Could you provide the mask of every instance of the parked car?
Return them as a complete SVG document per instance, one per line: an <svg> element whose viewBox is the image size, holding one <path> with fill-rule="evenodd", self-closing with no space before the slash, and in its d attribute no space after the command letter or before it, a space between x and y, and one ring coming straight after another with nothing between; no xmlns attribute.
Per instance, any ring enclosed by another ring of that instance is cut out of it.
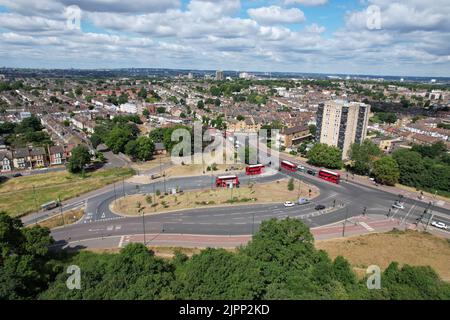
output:
<svg viewBox="0 0 450 320"><path fill-rule="evenodd" d="M284 206L287 207L291 207L295 206L295 203L288 201L284 203Z"/></svg>
<svg viewBox="0 0 450 320"><path fill-rule="evenodd" d="M12 175L12 177L17 178L17 177L21 177L23 175L20 173L16 173Z"/></svg>
<svg viewBox="0 0 450 320"><path fill-rule="evenodd" d="M432 227L433 226L440 229L447 230L448 228L448 227L445 223L441 222L433 221L432 223Z"/></svg>
<svg viewBox="0 0 450 320"><path fill-rule="evenodd" d="M324 205L318 205L315 207L316 208L314 209L320 211L318 210L323 210L327 207Z"/></svg>

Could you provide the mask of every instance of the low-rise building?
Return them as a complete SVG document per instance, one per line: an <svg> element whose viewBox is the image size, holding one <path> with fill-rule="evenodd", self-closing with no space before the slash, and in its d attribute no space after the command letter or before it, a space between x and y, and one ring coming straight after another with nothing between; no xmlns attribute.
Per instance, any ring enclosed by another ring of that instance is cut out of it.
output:
<svg viewBox="0 0 450 320"><path fill-rule="evenodd" d="M308 126L300 125L290 128L283 128L280 133L280 145L286 148L291 148L292 146L300 144L303 141L311 137L310 131Z"/></svg>

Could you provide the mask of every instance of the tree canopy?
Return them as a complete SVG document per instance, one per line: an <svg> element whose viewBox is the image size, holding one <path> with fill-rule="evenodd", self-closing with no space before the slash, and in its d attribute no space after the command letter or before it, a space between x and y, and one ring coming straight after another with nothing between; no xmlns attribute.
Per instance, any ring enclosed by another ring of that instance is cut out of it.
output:
<svg viewBox="0 0 450 320"><path fill-rule="evenodd" d="M342 159L342 151L336 147L330 146L323 144L319 143L312 147L307 154L308 163L316 166L320 166L325 167L331 169L338 169L342 168L343 164Z"/></svg>
<svg viewBox="0 0 450 320"><path fill-rule="evenodd" d="M68 162L67 167L68 171L72 173L81 173L84 168L87 165L91 162L91 155L89 150L87 146L83 145L79 145L72 149L71 154L71 156Z"/></svg>

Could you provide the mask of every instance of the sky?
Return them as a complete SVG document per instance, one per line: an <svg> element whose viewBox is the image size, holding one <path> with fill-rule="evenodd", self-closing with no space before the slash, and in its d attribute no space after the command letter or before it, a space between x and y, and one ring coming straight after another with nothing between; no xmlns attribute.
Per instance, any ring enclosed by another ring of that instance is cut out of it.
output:
<svg viewBox="0 0 450 320"><path fill-rule="evenodd" d="M203 0L0 0L0 67L63 68L166 68L243 71L360 74L406 76L450 76L450 0Z"/></svg>

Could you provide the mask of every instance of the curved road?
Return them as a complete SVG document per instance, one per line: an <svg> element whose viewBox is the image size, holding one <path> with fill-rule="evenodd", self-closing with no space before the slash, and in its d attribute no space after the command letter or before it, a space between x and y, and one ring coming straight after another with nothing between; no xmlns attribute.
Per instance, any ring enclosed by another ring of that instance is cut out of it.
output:
<svg viewBox="0 0 450 320"><path fill-rule="evenodd" d="M353 216L360 216L366 207L366 214L387 215L394 201L398 200L398 196L372 187L365 186L352 182L343 181L339 186L302 173L282 172L268 176L250 177L240 174L239 179L243 185L249 183L249 179L256 182L271 182L287 176L299 179L320 189L320 194L311 204L286 208L281 204L260 204L192 209L182 211L163 213L151 216L126 218L117 216L109 210L110 203L125 194L146 193L152 193L156 190L167 190L178 187L184 190L188 190L214 187L214 176L175 178L165 182L161 181L146 185L116 184L115 188L94 196L87 200L86 207L86 215L80 223L52 230L52 235L59 245L90 239L100 239L140 234L146 233L153 234L242 235L249 235L256 231L260 223L265 219L293 217L301 219L311 227L321 226L344 220ZM450 210L432 206L414 199L403 199L405 206L404 210L390 210L390 217L397 218L406 223L416 222L421 216L426 208L433 213L433 220L441 221L450 224ZM335 210L327 213L314 210L317 203L323 204L330 208L336 205ZM423 216L421 222L426 225L431 219L431 214Z"/></svg>

